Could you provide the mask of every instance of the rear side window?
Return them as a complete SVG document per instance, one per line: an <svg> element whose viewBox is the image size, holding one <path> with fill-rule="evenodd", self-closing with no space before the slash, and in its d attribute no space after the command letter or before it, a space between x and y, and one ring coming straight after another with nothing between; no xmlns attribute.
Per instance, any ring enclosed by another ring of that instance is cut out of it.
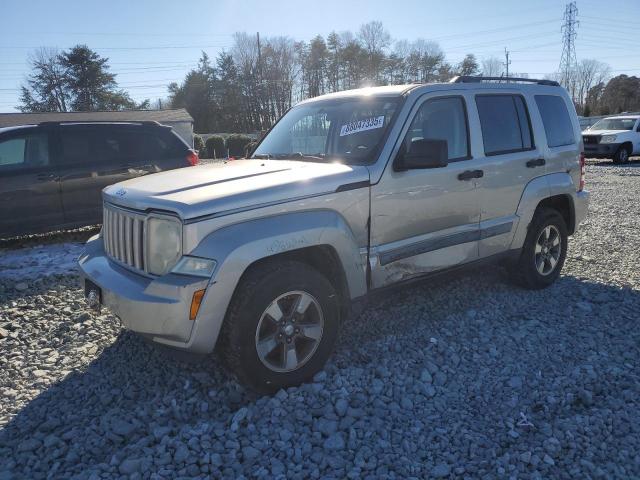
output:
<svg viewBox="0 0 640 480"><path fill-rule="evenodd" d="M522 97L518 95L480 95L475 98L480 119L485 153L487 155L494 155L529 150L533 148L533 142L531 132L530 122L526 105Z"/></svg>
<svg viewBox="0 0 640 480"><path fill-rule="evenodd" d="M25 135L17 136L4 140L0 140L0 169L5 170L9 170L36 167L49 165L49 159L48 138L46 133L34 133Z"/></svg>
<svg viewBox="0 0 640 480"><path fill-rule="evenodd" d="M575 144L575 139L574 132L570 117L565 102L561 97L552 95L536 95L535 100L542 118L547 140L548 146L553 147Z"/></svg>

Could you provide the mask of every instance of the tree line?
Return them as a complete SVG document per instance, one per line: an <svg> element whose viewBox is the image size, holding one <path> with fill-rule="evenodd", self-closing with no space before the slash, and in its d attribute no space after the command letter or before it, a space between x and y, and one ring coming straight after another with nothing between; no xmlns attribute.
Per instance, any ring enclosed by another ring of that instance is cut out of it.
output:
<svg viewBox="0 0 640 480"><path fill-rule="evenodd" d="M470 52L458 63L450 63L438 43L425 39L394 41L381 23L374 21L361 26L357 32L332 32L325 37L318 35L308 42L295 40L284 36L263 37L245 33L234 33L232 46L212 59L203 51L196 67L189 71L181 82L168 84L168 101L159 102L163 107L186 108L194 119L195 132L253 132L266 130L295 103L303 99L331 92L366 86L414 83L445 82L457 75L504 76L503 63L499 58L491 57L480 60ZM22 88L19 109L23 111L79 111L151 108L149 101L135 103L126 91L118 87L114 74L110 73L108 61L83 44L62 52L40 49L31 58L31 73ZM574 100L578 113L586 115L609 114L640 109L640 79L623 75L611 78L609 66L592 58L580 61L564 84ZM527 74L510 72L511 76L527 76ZM559 78L558 74L547 78Z"/></svg>

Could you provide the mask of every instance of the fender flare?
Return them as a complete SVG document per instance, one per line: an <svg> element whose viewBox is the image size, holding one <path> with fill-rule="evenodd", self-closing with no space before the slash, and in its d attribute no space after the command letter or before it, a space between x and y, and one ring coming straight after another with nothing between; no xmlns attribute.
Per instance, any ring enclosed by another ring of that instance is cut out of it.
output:
<svg viewBox="0 0 640 480"><path fill-rule="evenodd" d="M194 256L214 259L217 263L189 342L193 351L210 352L214 347L228 307L234 292L243 274L255 262L276 255L308 247L321 246L328 246L334 249L342 266L349 294L352 299L367 293L366 274L366 259L361 254L360 249L348 224L340 214L331 210L311 211L290 213L266 217L230 225L215 231L206 236L190 254Z"/></svg>
<svg viewBox="0 0 640 480"><path fill-rule="evenodd" d="M517 208L516 214L519 219L511 245L511 249L519 249L523 247L529 227L539 203L548 198L559 195L566 195L569 199L572 218L575 216L575 203L576 187L570 174L563 172L546 175L533 179L526 185Z"/></svg>

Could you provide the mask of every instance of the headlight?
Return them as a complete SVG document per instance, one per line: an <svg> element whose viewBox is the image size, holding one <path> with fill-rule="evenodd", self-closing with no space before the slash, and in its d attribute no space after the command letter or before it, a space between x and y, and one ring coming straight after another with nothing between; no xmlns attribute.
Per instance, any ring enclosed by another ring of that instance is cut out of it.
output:
<svg viewBox="0 0 640 480"><path fill-rule="evenodd" d="M166 218L150 217L147 221L147 252L148 272L157 275L164 275L173 267L180 258L182 253L182 226L179 221Z"/></svg>
<svg viewBox="0 0 640 480"><path fill-rule="evenodd" d="M172 270L173 273L210 278L216 266L216 262L213 260L202 258L186 256L183 256L177 264Z"/></svg>
<svg viewBox="0 0 640 480"><path fill-rule="evenodd" d="M616 140L616 135L603 135L601 138L600 143L614 143Z"/></svg>

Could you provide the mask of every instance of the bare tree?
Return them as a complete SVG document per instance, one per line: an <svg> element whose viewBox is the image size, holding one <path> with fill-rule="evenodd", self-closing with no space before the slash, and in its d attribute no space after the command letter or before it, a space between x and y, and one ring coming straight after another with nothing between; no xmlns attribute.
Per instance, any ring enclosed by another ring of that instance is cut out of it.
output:
<svg viewBox="0 0 640 480"><path fill-rule="evenodd" d="M575 99L579 113L585 113L585 110L589 110L587 107L587 97L590 91L594 86L604 82L609 76L610 72L610 68L607 64L594 59L583 59L578 64L574 75L575 87Z"/></svg>
<svg viewBox="0 0 640 480"><path fill-rule="evenodd" d="M385 58L385 49L391 44L391 36L384 28L382 23L378 21L372 21L360 27L357 38L366 54L368 61L366 67L366 73L368 80L377 84L380 80L380 75Z"/></svg>
<svg viewBox="0 0 640 480"><path fill-rule="evenodd" d="M503 75L504 71L504 66L501 60L494 56L490 56L482 60L481 65L481 71L483 76L488 76L499 77Z"/></svg>
<svg viewBox="0 0 640 480"><path fill-rule="evenodd" d="M60 54L57 49L41 47L28 57L32 72L27 79L26 84L21 86L21 103L20 110L27 112L66 112L70 97L65 80L65 69L59 61Z"/></svg>

